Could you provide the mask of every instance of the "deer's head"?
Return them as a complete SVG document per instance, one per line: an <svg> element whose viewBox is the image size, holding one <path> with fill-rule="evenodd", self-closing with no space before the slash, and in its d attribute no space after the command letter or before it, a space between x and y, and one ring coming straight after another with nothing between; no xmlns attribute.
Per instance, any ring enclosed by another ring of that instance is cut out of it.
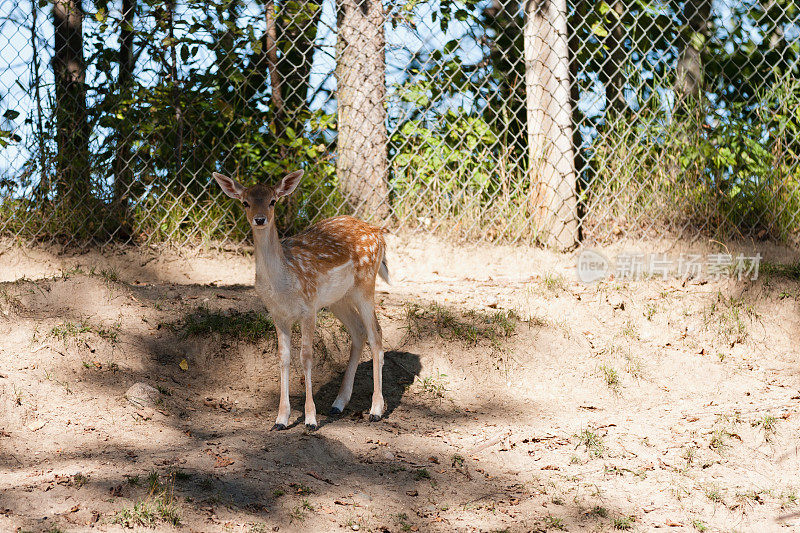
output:
<svg viewBox="0 0 800 533"><path fill-rule="evenodd" d="M286 175L276 187L272 187L265 184L257 184L250 187L245 187L235 180L227 176L214 172L213 176L225 193L230 197L240 200L244 209L249 223L254 230L267 228L274 224L274 206L279 199L290 194L295 190L303 175L303 170L298 170Z"/></svg>

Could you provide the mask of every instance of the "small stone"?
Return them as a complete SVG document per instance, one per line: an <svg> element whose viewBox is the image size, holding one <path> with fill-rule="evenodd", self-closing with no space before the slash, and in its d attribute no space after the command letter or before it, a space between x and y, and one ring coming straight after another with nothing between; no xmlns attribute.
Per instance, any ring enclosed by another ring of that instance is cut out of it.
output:
<svg viewBox="0 0 800 533"><path fill-rule="evenodd" d="M351 527L352 530L354 531L358 531L360 530L360 526L357 524L353 524Z"/></svg>
<svg viewBox="0 0 800 533"><path fill-rule="evenodd" d="M140 407L151 407L155 406L160 398L160 392L155 388L140 381L129 388L124 395L127 400L135 406Z"/></svg>
<svg viewBox="0 0 800 533"><path fill-rule="evenodd" d="M39 420L32 423L27 426L30 431L34 432L40 430L46 423L46 421L40 420Z"/></svg>

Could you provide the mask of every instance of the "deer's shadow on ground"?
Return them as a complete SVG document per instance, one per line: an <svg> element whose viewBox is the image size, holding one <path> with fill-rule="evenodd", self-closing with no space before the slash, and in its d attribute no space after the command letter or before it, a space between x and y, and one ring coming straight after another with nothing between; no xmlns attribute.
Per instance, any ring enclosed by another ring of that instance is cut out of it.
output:
<svg viewBox="0 0 800 533"><path fill-rule="evenodd" d="M334 373L314 394L314 399L317 410L318 425L321 427L345 417L357 417L367 412L371 406L373 387L372 359L360 362L355 375L352 397L342 414L329 417L328 412L338 393L340 385L344 376L344 372ZM385 353L385 359L383 371L383 393L385 404L384 419L391 416L392 412L399 406L406 391L421 371L421 363L419 355L410 352L393 350ZM293 405L303 405L304 395L290 398ZM302 413L289 427L303 423L304 419Z"/></svg>

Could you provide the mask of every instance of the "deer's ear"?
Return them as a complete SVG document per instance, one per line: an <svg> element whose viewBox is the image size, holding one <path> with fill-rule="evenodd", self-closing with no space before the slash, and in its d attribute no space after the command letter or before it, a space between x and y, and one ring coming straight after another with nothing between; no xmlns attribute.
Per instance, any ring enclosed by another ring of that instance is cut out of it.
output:
<svg viewBox="0 0 800 533"><path fill-rule="evenodd" d="M295 190L301 179L304 173L305 172L301 169L286 175L277 187L275 191L277 197L281 197L290 195Z"/></svg>
<svg viewBox="0 0 800 533"><path fill-rule="evenodd" d="M238 182L232 178L216 172L212 174L226 195L232 198L240 199L241 195L245 188Z"/></svg>

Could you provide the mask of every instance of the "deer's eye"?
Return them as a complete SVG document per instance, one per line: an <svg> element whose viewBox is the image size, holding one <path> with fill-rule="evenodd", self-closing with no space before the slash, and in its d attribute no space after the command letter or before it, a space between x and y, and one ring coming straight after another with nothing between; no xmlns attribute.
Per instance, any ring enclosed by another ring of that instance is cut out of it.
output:
<svg viewBox="0 0 800 533"><path fill-rule="evenodd" d="M242 201L242 205L246 208L250 207L249 206L249 202L245 201Z"/></svg>
<svg viewBox="0 0 800 533"><path fill-rule="evenodd" d="M276 199L273 198L270 202L269 206L274 206L276 202Z"/></svg>

